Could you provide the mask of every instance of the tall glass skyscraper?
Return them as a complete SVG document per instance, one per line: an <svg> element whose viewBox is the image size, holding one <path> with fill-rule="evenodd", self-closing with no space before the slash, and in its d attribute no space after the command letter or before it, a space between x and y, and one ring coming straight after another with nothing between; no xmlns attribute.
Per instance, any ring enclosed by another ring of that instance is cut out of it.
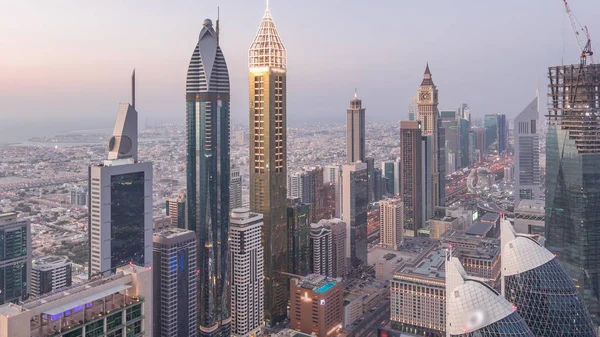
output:
<svg viewBox="0 0 600 337"><path fill-rule="evenodd" d="M570 336L592 337L596 336L592 322L583 302L578 293L574 283L559 264L555 256L529 236L517 234L509 221L503 219L501 223L502 265L502 291L505 298L516 306L517 310L535 335L539 337Z"/></svg>
<svg viewBox="0 0 600 337"><path fill-rule="evenodd" d="M289 272L287 255L288 234L286 220L287 151L286 116L286 96L287 52L280 38L269 9L267 7L255 38L249 50L249 118L250 140L249 152L250 180L250 210L264 215L263 237L265 264L265 322L270 326L286 318L289 295L288 280L278 272Z"/></svg>
<svg viewBox="0 0 600 337"><path fill-rule="evenodd" d="M600 129L600 99L597 91L600 86L600 64L577 65L550 67L549 72L550 83L549 87L550 105L548 110L549 120L546 142L546 247L552 252L557 254L558 260L575 283L578 289L582 294L595 323L600 321L600 223Z"/></svg>
<svg viewBox="0 0 600 337"><path fill-rule="evenodd" d="M215 31L211 19L205 19L189 65L186 84L187 132L187 201L188 221L187 228L196 232L198 247L197 262L199 273L198 306L200 336L229 336L230 310L228 271L228 243L230 188L230 96L228 68L219 44L218 23Z"/></svg>
<svg viewBox="0 0 600 337"><path fill-rule="evenodd" d="M514 119L514 158L515 184L514 196L516 205L522 199L540 199L541 182L540 165L539 159L540 155L540 148L538 126L539 109L538 104L539 98L537 97Z"/></svg>

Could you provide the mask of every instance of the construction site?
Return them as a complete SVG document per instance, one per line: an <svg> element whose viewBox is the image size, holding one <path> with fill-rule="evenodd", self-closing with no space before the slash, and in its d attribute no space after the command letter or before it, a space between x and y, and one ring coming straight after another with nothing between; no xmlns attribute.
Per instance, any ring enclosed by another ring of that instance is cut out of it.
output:
<svg viewBox="0 0 600 337"><path fill-rule="evenodd" d="M549 93L548 120L549 124L558 126L563 130L568 131L569 138L575 142L579 154L591 154L600 153L600 122L599 118L600 100L600 64L594 64L594 60L590 35L587 26L581 26L575 17L567 1L563 0L567 14L569 17L574 34L581 52L579 64L574 64L549 67L548 75L549 79Z"/></svg>

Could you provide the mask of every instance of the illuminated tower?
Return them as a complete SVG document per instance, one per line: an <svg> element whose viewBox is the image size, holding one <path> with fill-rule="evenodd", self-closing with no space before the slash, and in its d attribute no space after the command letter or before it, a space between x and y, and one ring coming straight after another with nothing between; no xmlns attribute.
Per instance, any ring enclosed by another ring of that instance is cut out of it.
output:
<svg viewBox="0 0 600 337"><path fill-rule="evenodd" d="M286 153L286 51L277 31L268 5L254 40L249 50L249 83L250 169L250 210L264 215L263 237L265 262L265 322L270 326L285 318L289 292L287 280L278 274L287 271L287 247L288 237L286 219L286 186L287 182Z"/></svg>
<svg viewBox="0 0 600 337"><path fill-rule="evenodd" d="M436 206L444 205L441 195L442 195L440 186L439 153L439 135L440 121L438 107L438 90L432 80L432 76L428 65L427 65L422 82L418 90L418 119L421 123L423 135L432 135L431 158L431 187L432 191L431 196L432 200L425 203L432 209L428 214L432 214Z"/></svg>
<svg viewBox="0 0 600 337"><path fill-rule="evenodd" d="M218 32L218 20L216 32L210 19L205 19L188 68L186 91L187 123L187 197L188 229L196 232L198 250L197 266L199 271L198 306L200 336L229 336L230 310L228 274L228 242L230 191L230 110L229 77L226 63L219 44Z"/></svg>

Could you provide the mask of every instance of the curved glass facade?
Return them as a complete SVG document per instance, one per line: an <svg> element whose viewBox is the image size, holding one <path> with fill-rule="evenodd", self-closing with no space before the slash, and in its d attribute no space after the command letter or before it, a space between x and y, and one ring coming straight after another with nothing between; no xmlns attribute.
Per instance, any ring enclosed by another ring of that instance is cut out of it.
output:
<svg viewBox="0 0 600 337"><path fill-rule="evenodd" d="M591 337L595 336L591 320L574 284L555 258L538 267L522 273L510 276L505 276L505 293L506 299L516 305L520 314L536 336L544 337L563 336L587 336Z"/></svg>
<svg viewBox="0 0 600 337"><path fill-rule="evenodd" d="M453 337L500 337L504 336L509 337L533 337L535 336L527 326L521 316L516 311L511 314L498 321L472 332L458 335L450 335Z"/></svg>

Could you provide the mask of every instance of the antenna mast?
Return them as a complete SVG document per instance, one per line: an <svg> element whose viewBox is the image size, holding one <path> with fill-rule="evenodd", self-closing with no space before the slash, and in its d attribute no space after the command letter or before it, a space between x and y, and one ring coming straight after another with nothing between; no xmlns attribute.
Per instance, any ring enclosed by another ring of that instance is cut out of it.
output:
<svg viewBox="0 0 600 337"><path fill-rule="evenodd" d="M132 74L131 85L131 104L134 110L135 108L135 69L134 69Z"/></svg>

